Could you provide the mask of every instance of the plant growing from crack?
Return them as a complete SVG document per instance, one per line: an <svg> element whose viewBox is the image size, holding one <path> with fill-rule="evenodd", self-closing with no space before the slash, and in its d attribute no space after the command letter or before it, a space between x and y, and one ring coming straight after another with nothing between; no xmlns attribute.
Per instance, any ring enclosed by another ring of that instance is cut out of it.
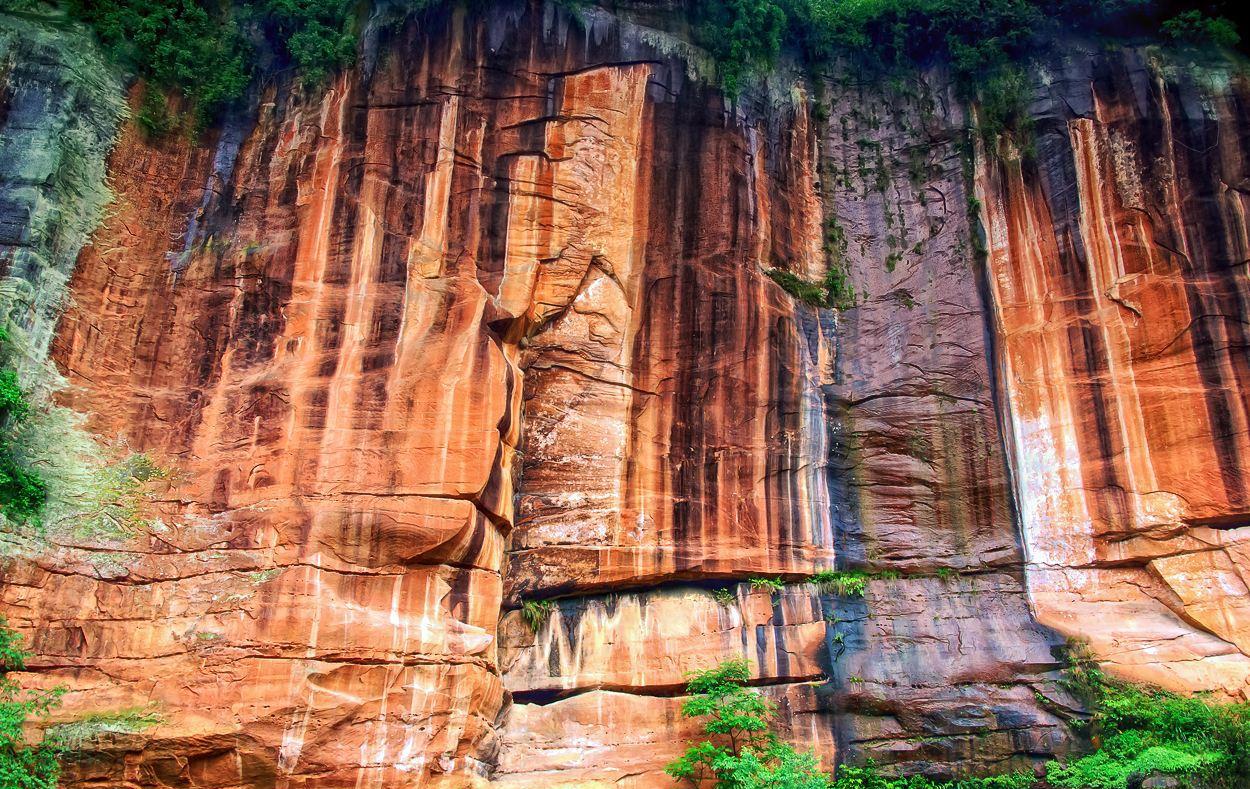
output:
<svg viewBox="0 0 1250 789"><path fill-rule="evenodd" d="M523 602L520 611L521 618L532 631L537 633L557 606L553 600L528 600Z"/></svg>
<svg viewBox="0 0 1250 789"><path fill-rule="evenodd" d="M864 597L869 577L865 572L853 571L821 570L809 578L809 582L814 584L824 593L848 597Z"/></svg>
<svg viewBox="0 0 1250 789"><path fill-rule="evenodd" d="M784 590L785 585L781 578L754 577L748 580L753 591L767 591L773 599Z"/></svg>

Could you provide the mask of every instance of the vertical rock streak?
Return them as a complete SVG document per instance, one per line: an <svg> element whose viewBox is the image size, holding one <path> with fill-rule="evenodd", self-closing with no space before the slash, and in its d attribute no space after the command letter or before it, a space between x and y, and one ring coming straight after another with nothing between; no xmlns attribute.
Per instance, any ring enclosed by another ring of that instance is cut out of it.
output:
<svg viewBox="0 0 1250 789"><path fill-rule="evenodd" d="M989 259L1005 385L1008 391L1031 598L1041 622L1092 641L1096 653L1128 676L1180 689L1204 688L1243 695L1250 672L1245 636L1248 608L1244 563L1247 420L1243 395L1246 208L1235 185L1245 178L1245 156L1235 143L1244 132L1244 81L1223 71L1167 67L1130 52L1074 58L1073 72L1045 91L1037 163L982 166L977 187L987 206Z"/></svg>
<svg viewBox="0 0 1250 789"><path fill-rule="evenodd" d="M124 542L75 535L6 567L1 599L15 624L35 632L41 682L70 684L64 715L157 703L169 719L153 732L106 741L67 772L69 785L304 787L661 785L663 767L697 731L676 698L688 671L740 656L780 711L785 735L833 760L867 756L938 776L1019 767L1069 748L1054 630L1091 637L1100 654L1132 675L1184 687L1242 687L1246 660L1244 322L1243 83L1205 87L1127 55L1077 57L1043 89L1037 164L980 163L973 186L986 207L990 304L983 304L967 211L962 109L935 74L886 88L836 78L750 93L732 104L693 75L702 57L678 36L593 8L578 27L551 4L516 3L488 16L441 8L395 29L372 24L363 63L315 95L281 84L204 144L145 140L127 125L108 166L118 205L80 258L53 354L74 386L63 395L101 434L122 436L180 470L156 529ZM818 281L833 264L858 290L854 310L816 309L795 301L765 274L777 266ZM801 581L833 565L900 573L868 582L864 599L836 597ZM547 619L531 629L516 608L524 601L551 601ZM994 410L990 364L1001 372L1007 437ZM757 575L793 582L777 595L744 582ZM1007 463L1012 463L1023 535L1014 523ZM808 116L816 95L832 120Z"/></svg>

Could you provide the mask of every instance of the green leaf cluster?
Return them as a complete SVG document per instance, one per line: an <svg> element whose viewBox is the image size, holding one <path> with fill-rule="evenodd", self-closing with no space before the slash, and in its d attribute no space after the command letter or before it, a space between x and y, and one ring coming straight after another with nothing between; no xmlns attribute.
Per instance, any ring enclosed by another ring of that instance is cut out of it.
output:
<svg viewBox="0 0 1250 789"><path fill-rule="evenodd" d="M7 366L0 370L0 510L8 521L20 524L37 522L47 501L47 485L39 473L23 462L17 449L13 431L30 415L30 405L15 368ZM7 355L10 351L10 339L7 330L0 326L0 351Z"/></svg>
<svg viewBox="0 0 1250 789"><path fill-rule="evenodd" d="M555 602L550 600L528 600L523 602L520 611L521 618L532 631L538 632L556 607Z"/></svg>
<svg viewBox="0 0 1250 789"><path fill-rule="evenodd" d="M790 271L780 268L771 268L766 271L767 276L794 298L813 307L824 308L849 309L855 305L855 296L846 273L839 265L832 265L821 282L807 281Z"/></svg>
<svg viewBox="0 0 1250 789"><path fill-rule="evenodd" d="M63 748L56 740L46 737L38 743L28 743L24 731L25 723L32 717L44 717L57 704L62 693L58 690L44 691L22 689L8 674L25 668L25 662L30 655L23 646L20 635L8 627L6 621L0 616L0 787L7 789L55 789L60 773L59 757Z"/></svg>
<svg viewBox="0 0 1250 789"><path fill-rule="evenodd" d="M823 592L842 596L855 597L863 597L870 577L865 572L853 571L820 570L808 579Z"/></svg>
<svg viewBox="0 0 1250 789"><path fill-rule="evenodd" d="M816 572L807 581L817 586L822 592L851 597L863 597L869 580L896 580L902 577L898 571L892 570L882 570L874 572L868 572L856 570L844 571L826 569Z"/></svg>
<svg viewBox="0 0 1250 789"><path fill-rule="evenodd" d="M1133 777L1163 774L1203 783L1207 787L1242 787L1250 784L1250 704L1222 704L1203 696L1182 696L1161 690L1102 678L1093 682L1095 701L1091 732L1102 745L1097 752L1069 762L1053 764L1047 773L1048 783L1061 789L1125 789Z"/></svg>
<svg viewBox="0 0 1250 789"><path fill-rule="evenodd" d="M237 0L228 3L211 0L67 0L71 15L89 25L109 55L159 90L180 92L192 101L196 124L202 124L245 93L261 61L297 67L307 83L321 83L332 70L352 64L357 49L357 24L354 0ZM176 125L157 90L146 90L136 118L145 132L158 137Z"/></svg>
<svg viewBox="0 0 1250 789"><path fill-rule="evenodd" d="M90 25L110 58L134 70L137 75L162 88L177 89L193 100L205 119L225 104L242 95L249 81L248 45L240 29L234 7L229 4L212 4L195 0L69 0L71 14Z"/></svg>
<svg viewBox="0 0 1250 789"><path fill-rule="evenodd" d="M748 580L752 589L756 591L764 590L774 594L784 591L785 583L780 577L775 578L761 577L753 577Z"/></svg>
<svg viewBox="0 0 1250 789"><path fill-rule="evenodd" d="M690 696L682 705L683 716L702 719L706 739L690 745L685 754L665 767L665 771L674 778L696 787L711 785L718 789L829 789L830 777L821 771L814 753L797 751L770 731L777 714L775 706L756 691L744 687L751 674L746 660L730 660L712 669L691 674L687 686Z"/></svg>
<svg viewBox="0 0 1250 789"><path fill-rule="evenodd" d="M860 766L845 764L839 767L832 789L1029 789L1037 783L1032 773L1020 772L996 776L964 778L945 782L934 781L923 776L889 777L881 775L873 762Z"/></svg>
<svg viewBox="0 0 1250 789"><path fill-rule="evenodd" d="M1196 9L1189 9L1163 22L1160 29L1164 36L1176 42L1194 46L1213 46L1234 47L1240 42L1240 37L1233 22L1223 16L1211 17Z"/></svg>
<svg viewBox="0 0 1250 789"><path fill-rule="evenodd" d="M717 61L723 87L730 96L737 96L741 88L742 78L749 69L769 66L778 55L787 25L787 13L773 0L704 0L694 7L694 34L696 42L705 48Z"/></svg>

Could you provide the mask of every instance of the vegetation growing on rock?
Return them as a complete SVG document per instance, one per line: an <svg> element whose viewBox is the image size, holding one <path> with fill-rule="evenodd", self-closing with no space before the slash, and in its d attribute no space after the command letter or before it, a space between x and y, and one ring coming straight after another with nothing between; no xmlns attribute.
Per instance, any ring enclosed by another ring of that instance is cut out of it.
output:
<svg viewBox="0 0 1250 789"><path fill-rule="evenodd" d="M682 705L682 715L702 719L706 740L692 744L683 756L667 765L665 769L670 776L696 787L712 782L719 789L825 789L830 784L828 776L821 772L815 754L811 752L800 753L783 741L771 730L777 715L776 707L759 693L744 686L751 674L746 660L730 660L715 668L692 674L687 685L688 698Z"/></svg>
<svg viewBox="0 0 1250 789"><path fill-rule="evenodd" d="M103 734L111 733L126 734L140 732L164 722L164 717L151 707L137 707L119 710L95 712L85 714L72 721L55 725L50 730L50 734L63 748L78 749L86 743Z"/></svg>
<svg viewBox="0 0 1250 789"><path fill-rule="evenodd" d="M20 634L7 627L6 621L0 616L0 785L8 789L55 789L60 772L59 757L64 747L54 738L46 737L37 742L28 742L23 728L29 719L43 717L59 702L60 691L24 690L8 676L10 672L23 670L30 653L24 648Z"/></svg>
<svg viewBox="0 0 1250 789"><path fill-rule="evenodd" d="M665 767L670 776L699 787L710 781L719 789L971 789L1129 789L1151 775L1167 775L1215 789L1234 789L1250 782L1250 704L1222 704L1202 696L1184 697L1160 690L1108 678L1078 645L1073 646L1065 685L1091 705L1090 734L1100 748L1091 754L1068 761L1050 763L1043 781L1030 771L938 782L923 776L886 776L870 761L864 765L845 764L837 769L836 780L821 771L813 753L800 753L773 733L778 710L768 699L746 686L752 672L746 660L733 660L691 675L686 689L690 696L681 706L684 716L703 719L705 739L691 744L683 756Z"/></svg>
<svg viewBox="0 0 1250 789"><path fill-rule="evenodd" d="M1065 28L1090 33L1147 35L1190 44L1234 46L1240 38L1230 20L1187 5L1154 0L940 0L696 0L688 11L694 38L716 61L722 86L731 97L741 92L747 73L770 67L785 47L796 47L814 65L848 57L867 68L886 69L947 62L966 91L992 103L1000 76ZM356 56L360 23L357 3L350 0L238 0L222 3L205 0L66 0L71 15L87 23L113 58L158 87L181 92L194 101L201 120L242 95L263 62L268 70L295 67L307 83L321 83L332 70L352 64ZM169 125L154 94L140 115L148 129ZM3 8L27 11L40 4L35 0L3 0ZM410 0L405 7L417 11L440 0Z"/></svg>
<svg viewBox="0 0 1250 789"><path fill-rule="evenodd" d="M1250 703L1222 704L1202 695L1182 696L1155 688L1119 681L1104 674L1081 643L1069 644L1070 664L1065 684L1092 707L1093 715L1088 724L1090 736L1101 746L1096 752L1065 763L1052 764L1045 777L1050 785L1064 789L1122 789L1146 776L1161 774L1224 789L1250 785Z"/></svg>
<svg viewBox="0 0 1250 789"><path fill-rule="evenodd" d="M30 414L30 405L17 373L10 365L0 369L0 511L9 522L20 524L35 522L40 518L47 499L47 484L37 470L24 461L16 437L16 428ZM10 340L8 331L0 326L0 354L7 356Z"/></svg>
<svg viewBox="0 0 1250 789"><path fill-rule="evenodd" d="M528 600L523 602L520 611L521 618L531 630L535 632L539 631L550 615L556 608L555 602L550 600Z"/></svg>

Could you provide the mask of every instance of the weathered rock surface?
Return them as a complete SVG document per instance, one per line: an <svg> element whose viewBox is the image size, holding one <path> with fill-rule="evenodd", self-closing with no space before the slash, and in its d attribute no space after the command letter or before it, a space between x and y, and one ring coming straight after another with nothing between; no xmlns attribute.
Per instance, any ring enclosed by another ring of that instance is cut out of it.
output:
<svg viewBox="0 0 1250 789"><path fill-rule="evenodd" d="M944 776L1021 768L1072 748L1067 722L1079 705L1058 684L1064 635L1083 635L1117 671L1179 687L1246 693L1247 599L1240 330L1244 267L1242 82L1201 81L1147 64L1137 53L1079 54L1039 80L1037 160L971 158L967 113L938 73L891 86L783 69L730 104L703 77L706 60L664 13L586 9L577 24L553 4L513 3L484 14L437 8L401 26L371 25L360 64L317 93L272 80L255 108L227 117L200 142L147 140L126 124L108 167L117 203L80 258L52 356L73 385L61 394L103 436L117 435L176 469L156 524L128 539L75 533L5 562L0 605L38 653L26 682L69 686L61 718L153 704L165 722L140 734L103 736L67 767L67 785L151 787L670 786L662 770L698 728L679 714L685 673L740 656L780 711L785 735L825 762L870 756L899 772ZM797 302L766 275L775 266L818 280L831 264L843 270L859 296L848 310L817 309ZM805 579L831 566L878 572L862 599L824 593ZM970 196L983 202L990 253L981 260ZM548 618L532 630L517 608L551 600ZM776 594L745 582L762 575L790 582Z"/></svg>
<svg viewBox="0 0 1250 789"><path fill-rule="evenodd" d="M1250 542L1247 458L1245 292L1247 168L1244 107L1250 84L1218 64L1166 65L1148 53L1132 51L1100 55L1077 52L1036 93L1037 161L983 168L977 190L984 196L997 332L1031 594L1040 622L1090 641L1097 656L1127 676L1177 689L1209 689L1245 699L1250 692L1246 547Z"/></svg>

